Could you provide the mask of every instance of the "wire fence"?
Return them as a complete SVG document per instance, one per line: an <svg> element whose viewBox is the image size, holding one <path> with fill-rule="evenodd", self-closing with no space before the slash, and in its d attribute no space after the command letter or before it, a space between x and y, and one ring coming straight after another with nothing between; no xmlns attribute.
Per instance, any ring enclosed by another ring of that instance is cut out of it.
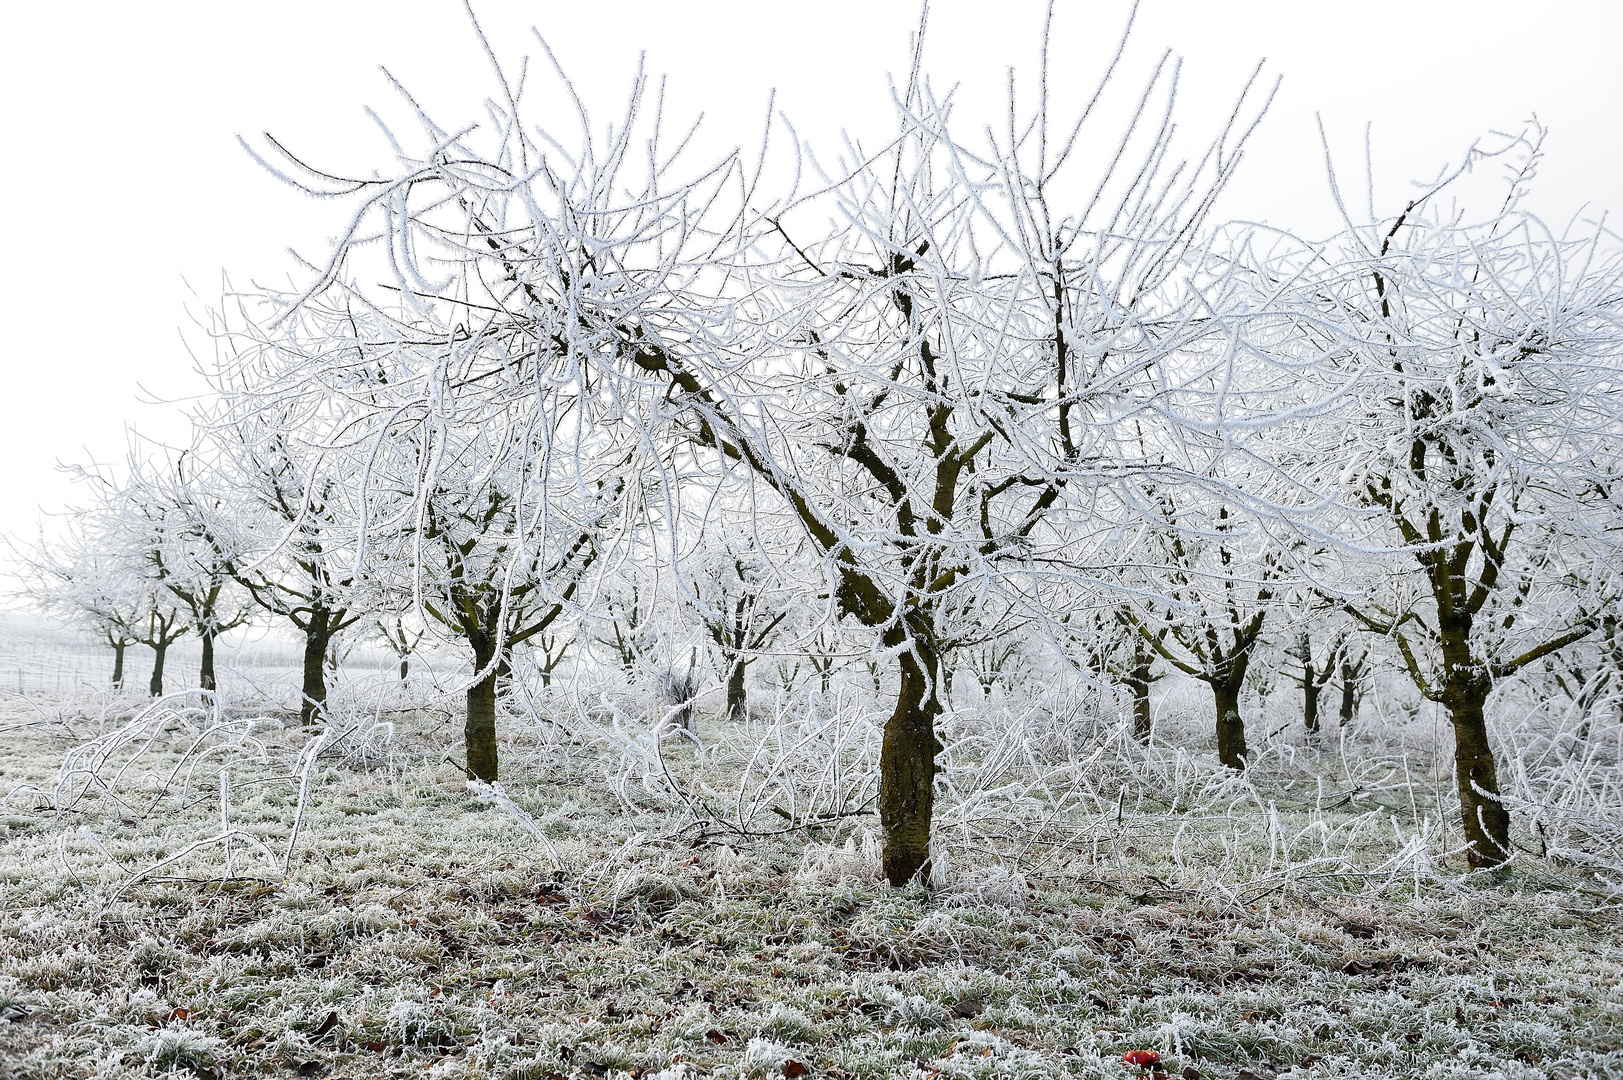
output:
<svg viewBox="0 0 1623 1080"><path fill-rule="evenodd" d="M62 697L112 688L116 654L111 646L90 641L83 635L19 613L0 613L0 691L26 696ZM216 677L219 688L231 697L252 696L296 700L302 676L302 651L300 643L259 633L252 635L233 632L217 640L215 648ZM202 649L196 638L182 638L167 650L163 683L168 692L198 687ZM341 657L340 670L369 675L394 668L398 662L387 650L362 646L350 650ZM125 649L123 674L126 689L143 689L150 684L154 659L153 649L133 644Z"/></svg>

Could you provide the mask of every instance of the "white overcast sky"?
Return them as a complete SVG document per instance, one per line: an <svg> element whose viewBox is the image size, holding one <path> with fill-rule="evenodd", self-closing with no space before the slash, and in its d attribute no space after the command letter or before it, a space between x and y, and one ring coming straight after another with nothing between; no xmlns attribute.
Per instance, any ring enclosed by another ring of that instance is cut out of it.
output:
<svg viewBox="0 0 1623 1080"><path fill-rule="evenodd" d="M173 403L200 390L182 336L202 345L189 316L219 294L223 271L237 283L287 280L290 247L315 258L338 227L342 208L305 199L260 170L235 142L268 130L307 159L344 173L388 168L388 150L362 109L399 113L378 68L385 65L448 125L473 120L494 86L460 3L443 0L205 1L10 3L0 17L0 109L4 116L4 248L0 332L5 417L0 422L0 532L30 535L41 508L54 511L75 496L57 462L120 458L127 425L171 441L184 437ZM1411 179L1429 177L1490 129L1516 128L1535 111L1552 132L1533 206L1559 226L1577 212L1623 211L1623 0L1143 0L1123 81L1137 83L1164 48L1182 56L1182 131L1209 129L1259 58L1285 82L1221 212L1322 236L1335 227L1314 113L1321 114L1340 168L1362 193L1364 124L1372 122L1376 210L1402 206ZM619 108L640 50L651 72L669 75L668 110L685 119L703 109L712 140L748 144L757 139L769 89L805 137L825 146L840 129L888 129L886 73L903 73L917 5L895 0L530 2L483 0L475 7L504 62L539 52L527 28L539 26L603 123ZM967 109L1001 96L1011 64L1034 80L1043 6L1034 0L934 0L925 62L937 87L961 82ZM1051 55L1061 88L1088 82L1113 44L1129 8L1125 0L1060 0ZM531 120L545 119L547 98L530 102Z"/></svg>

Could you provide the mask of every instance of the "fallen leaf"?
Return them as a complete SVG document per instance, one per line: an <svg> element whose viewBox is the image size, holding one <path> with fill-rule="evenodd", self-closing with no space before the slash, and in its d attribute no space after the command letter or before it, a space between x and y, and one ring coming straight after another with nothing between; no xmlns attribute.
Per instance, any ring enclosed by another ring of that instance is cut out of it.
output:
<svg viewBox="0 0 1623 1080"><path fill-rule="evenodd" d="M168 1019L172 1021L177 1020L183 1021L191 1019L192 1013L185 1008L177 1007L169 1014Z"/></svg>
<svg viewBox="0 0 1623 1080"><path fill-rule="evenodd" d="M339 1021L338 1013L335 1011L330 1011L323 1021L313 1032L313 1036L318 1038L325 1035L338 1025Z"/></svg>
<svg viewBox="0 0 1623 1080"><path fill-rule="evenodd" d="M804 1076L809 1073L809 1069L805 1064L793 1059L784 1062L782 1069L783 1076L790 1079Z"/></svg>
<svg viewBox="0 0 1623 1080"><path fill-rule="evenodd" d="M728 1042L727 1036L717 1029L712 1028L705 1033L705 1037L707 1041L720 1045Z"/></svg>

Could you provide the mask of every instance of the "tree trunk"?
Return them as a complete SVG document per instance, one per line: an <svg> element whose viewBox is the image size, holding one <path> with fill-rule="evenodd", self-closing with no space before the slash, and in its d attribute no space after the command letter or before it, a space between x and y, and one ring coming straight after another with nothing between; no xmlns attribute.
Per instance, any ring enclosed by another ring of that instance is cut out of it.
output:
<svg viewBox="0 0 1623 1080"><path fill-rule="evenodd" d="M1213 691L1216 715L1216 730L1219 759L1223 765L1238 770L1243 770L1248 753L1243 722L1239 709L1239 696L1244 676L1242 671L1238 678L1231 677L1210 682Z"/></svg>
<svg viewBox="0 0 1623 1080"><path fill-rule="evenodd" d="M201 645L201 662L199 678L199 685L202 690L211 691L216 689L216 683L214 657L214 645L215 635L213 631L208 629L201 629L200 633Z"/></svg>
<svg viewBox="0 0 1623 1080"><path fill-rule="evenodd" d="M903 887L917 875L928 883L928 865L934 790L935 756L940 748L932 723L942 709L935 695L936 658L927 655L925 668L911 652L900 658L901 675L895 708L884 729L880 763L879 812L883 836L882 855L883 872L892 886Z"/></svg>
<svg viewBox="0 0 1623 1080"><path fill-rule="evenodd" d="M498 758L495 726L498 679L508 673L509 664L505 656L496 663L493 649L474 642L476 668L486 674L466 692L465 744L467 769L474 777L491 783L497 779Z"/></svg>
<svg viewBox="0 0 1623 1080"><path fill-rule="evenodd" d="M124 686L124 664L126 643L121 641L114 644L115 658L112 680L113 690L122 690Z"/></svg>
<svg viewBox="0 0 1623 1080"><path fill-rule="evenodd" d="M303 725L313 724L318 716L325 713L327 694L325 675L325 656L330 636L329 621L330 613L318 607L311 614L306 624L306 637L303 660L303 684L301 694L300 719Z"/></svg>
<svg viewBox="0 0 1623 1080"><path fill-rule="evenodd" d="M1320 695L1322 687L1313 659L1310 634L1304 630L1299 634L1296 657L1302 668L1300 683L1304 696L1303 709L1303 718L1304 728L1311 734L1316 734L1320 731L1319 708Z"/></svg>
<svg viewBox="0 0 1623 1080"><path fill-rule="evenodd" d="M150 694L154 697L163 696L163 674L168 642L159 639L159 643L152 646L154 650L154 660L152 673L149 685Z"/></svg>
<svg viewBox="0 0 1623 1080"><path fill-rule="evenodd" d="M1449 710L1455 737L1455 769L1464 833L1468 844L1467 857L1472 868L1490 868L1503 864L1510 856L1510 814L1500 800L1495 763L1486 728L1484 710L1489 682L1484 676L1464 685L1456 684L1444 690L1445 705Z"/></svg>
<svg viewBox="0 0 1623 1080"><path fill-rule="evenodd" d="M407 679L409 668L409 664L408 659L402 657L399 663L399 680L404 683Z"/></svg>
<svg viewBox="0 0 1623 1080"><path fill-rule="evenodd" d="M1148 745L1151 739L1152 729L1152 718L1150 697L1151 669L1148 660L1140 657L1130 670L1125 681L1132 699L1133 731L1135 739L1141 743Z"/></svg>
<svg viewBox="0 0 1623 1080"><path fill-rule="evenodd" d="M726 701L726 710L729 721L740 722L747 719L747 695L745 679L747 661L735 655L728 673Z"/></svg>
<svg viewBox="0 0 1623 1080"><path fill-rule="evenodd" d="M1343 662L1341 666L1342 691L1339 718L1339 722L1342 727L1348 726L1356 717L1358 701L1356 691L1358 672L1353 665Z"/></svg>

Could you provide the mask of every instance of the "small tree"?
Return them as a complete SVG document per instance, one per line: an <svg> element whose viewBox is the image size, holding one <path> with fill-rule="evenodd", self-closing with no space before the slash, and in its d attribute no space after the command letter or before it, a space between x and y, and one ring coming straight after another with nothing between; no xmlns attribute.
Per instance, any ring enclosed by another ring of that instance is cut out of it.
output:
<svg viewBox="0 0 1623 1080"><path fill-rule="evenodd" d="M763 560L751 552L726 550L716 553L707 572L692 577L693 607L720 656L726 691L726 716L731 722L743 721L748 715L746 672L764 648L771 642L791 609L770 592L767 568Z"/></svg>
<svg viewBox="0 0 1623 1080"><path fill-rule="evenodd" d="M1243 770L1248 754L1240 697L1280 583L1280 560L1269 536L1224 503L1212 508L1195 501L1180 508L1169 493L1162 491L1155 500L1163 515L1159 527L1149 534L1143 549L1154 561L1144 570L1156 590L1122 611L1137 623L1140 640L1174 668L1207 685L1213 696L1218 757L1226 767Z"/></svg>
<svg viewBox="0 0 1623 1080"><path fill-rule="evenodd" d="M138 459L132 451L129 479L123 496L130 516L140 518L142 532L152 541L145 546L150 577L180 601L187 614L186 622L201 641L199 685L203 690L216 690L215 642L221 634L246 624L252 615L251 604L236 582L235 566L242 548L229 496L218 486L222 475L198 464L196 455L183 452L171 463L163 453L149 460Z"/></svg>
<svg viewBox="0 0 1623 1080"><path fill-rule="evenodd" d="M397 656L399 680L403 683L407 680L409 669L409 661L426 633L426 629L414 629L408 626L404 615L396 615L391 620L379 619L375 621L375 625L386 646Z"/></svg>
<svg viewBox="0 0 1623 1080"><path fill-rule="evenodd" d="M1297 632L1294 644L1287 646L1286 653L1296 666L1293 676L1303 695L1303 726L1306 731L1315 735L1320 731L1320 700L1322 693L1336 675L1339 668L1344 668L1343 653L1346 635L1344 631L1334 634L1319 659L1315 659L1310 625L1303 625Z"/></svg>
<svg viewBox="0 0 1623 1080"><path fill-rule="evenodd" d="M1107 680L1125 691L1130 703L1133 736L1140 743L1149 744L1153 733L1153 716L1150 694L1153 684L1166 676L1165 670L1156 670L1160 655L1139 631L1139 622L1131 608L1124 605L1105 612L1092 612L1084 619L1066 620L1067 638L1075 642L1070 651L1082 653L1082 663L1095 677ZM1165 635L1164 628L1156 632Z"/></svg>
<svg viewBox="0 0 1623 1080"><path fill-rule="evenodd" d="M43 614L80 627L105 641L114 653L111 685L115 691L123 689L126 647L139 642L148 608L143 566L131 562L126 552L111 550L95 536L101 523L94 515L72 514L65 519L63 537L50 541L42 534L37 544L27 550L10 543L22 587L22 594Z"/></svg>

